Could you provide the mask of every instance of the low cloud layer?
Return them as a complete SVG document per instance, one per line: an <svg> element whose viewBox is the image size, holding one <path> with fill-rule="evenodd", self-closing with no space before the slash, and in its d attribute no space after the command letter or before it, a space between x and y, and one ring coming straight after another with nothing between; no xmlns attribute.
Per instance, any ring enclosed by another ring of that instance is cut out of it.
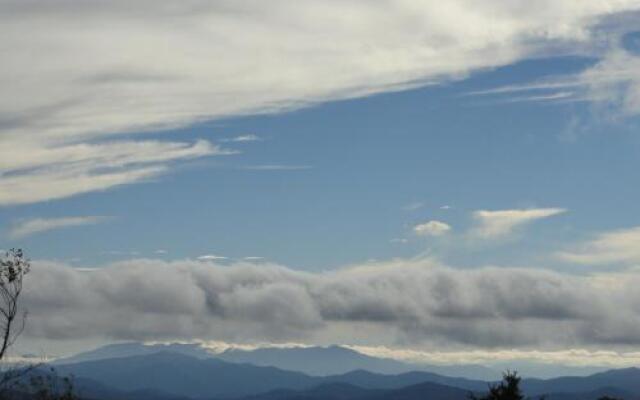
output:
<svg viewBox="0 0 640 400"><path fill-rule="evenodd" d="M304 343L333 342L366 345L407 345L444 350L460 348L535 348L539 350L584 347L621 347L640 344L640 297L637 288L640 283L640 273L630 271L606 275L577 276L542 270L503 268L453 269L429 260L399 260L322 273L306 273L263 262L259 264L246 262L223 266L211 261L185 261L131 260L89 272L50 262L37 262L28 280L24 299L30 313L26 334L32 338L69 339L103 338L123 340L212 339L236 342L273 342L294 341Z"/></svg>
<svg viewBox="0 0 640 400"><path fill-rule="evenodd" d="M637 1L512 1L478 2L463 0L434 3L408 0L377 2L356 1L190 1L112 1L96 3L3 1L0 7L0 52L3 56L0 101L0 206L57 199L155 178L167 171L172 162L221 153L214 145L203 141L195 143L122 140L123 134L156 131L223 117L296 108L323 101L348 98L459 79L476 70L504 65L532 56L565 54L593 48L593 27L611 15L639 9ZM628 62L603 62L601 71L606 75ZM152 149L155 158L150 161L144 148ZM632 108L636 103L632 95L626 103Z"/></svg>

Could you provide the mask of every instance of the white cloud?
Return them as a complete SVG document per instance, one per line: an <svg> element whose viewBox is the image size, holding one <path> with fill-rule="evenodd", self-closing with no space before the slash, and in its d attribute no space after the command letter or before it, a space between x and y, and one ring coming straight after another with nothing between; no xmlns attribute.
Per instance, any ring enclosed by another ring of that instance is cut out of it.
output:
<svg viewBox="0 0 640 400"><path fill-rule="evenodd" d="M254 134L247 134L245 135L241 135L231 138L223 139L219 141L224 142L231 142L235 143L252 142L263 140L260 137Z"/></svg>
<svg viewBox="0 0 640 400"><path fill-rule="evenodd" d="M441 236L446 234L451 231L451 226L445 223L440 221L433 220L425 223L419 224L414 226L413 230L416 235L423 236Z"/></svg>
<svg viewBox="0 0 640 400"><path fill-rule="evenodd" d="M24 304L30 312L25 334L32 338L65 339L158 340L208 338L236 342L286 342L315 343L322 342L388 346L400 343L440 351L503 348L517 350L536 349L541 351L576 348L613 348L640 344L640 327L635 322L640 316L639 271L593 275L575 275L537 269L480 267L472 269L454 269L427 259L400 259L317 273L304 272L265 262L254 264L246 261L222 265L215 261L185 260L172 262L138 259L112 264L87 273L59 263L34 261L32 271L25 283Z"/></svg>
<svg viewBox="0 0 640 400"><path fill-rule="evenodd" d="M631 264L635 263L640 264L640 227L616 230L600 234L595 238L579 245L571 249L558 253L557 256L570 263L601 265L602 264Z"/></svg>
<svg viewBox="0 0 640 400"><path fill-rule="evenodd" d="M561 214L567 211L561 208L539 208L537 209L516 209L491 211L487 210L478 210L473 213L473 217L475 221L475 225L469 232L470 236L487 239L500 238L508 237L518 228L538 220Z"/></svg>
<svg viewBox="0 0 640 400"><path fill-rule="evenodd" d="M13 239L19 239L36 234L58 229L87 225L91 225L103 222L109 220L111 217L97 216L80 216L78 217L46 218L38 218L21 221L15 224L9 231L9 237Z"/></svg>
<svg viewBox="0 0 640 400"><path fill-rule="evenodd" d="M571 75L557 76L526 84L511 85L471 92L467 95L478 96L499 96L500 101L511 102L556 102L587 101L596 105L601 114L608 118L614 118L638 115L640 111L640 58L637 50L626 48L623 44L625 36L618 33L609 38L610 44L603 53L598 54L599 61L592 66L580 72ZM632 20L631 28L635 29L637 25L637 18Z"/></svg>
<svg viewBox="0 0 640 400"><path fill-rule="evenodd" d="M228 258L229 257L215 255L213 254L206 254L208 255L204 255L197 257L198 260L205 261L214 261L227 260Z"/></svg>
<svg viewBox="0 0 640 400"><path fill-rule="evenodd" d="M577 76L578 81L584 86L581 96L585 99L604 106L608 113L612 111L623 116L640 114L640 57L622 49L615 49L606 55L599 63L583 72Z"/></svg>
<svg viewBox="0 0 640 400"><path fill-rule="evenodd" d="M151 179L165 173L170 162L212 155L224 155L232 153L203 140L193 143L146 141L122 141L109 143L91 144L84 143L63 145L56 147L43 147L35 143L3 142L0 135L0 155L6 150L6 156L0 156L0 205L22 204L61 198Z"/></svg>
<svg viewBox="0 0 640 400"><path fill-rule="evenodd" d="M182 143L169 144L183 149L177 152L153 142L159 159L136 158L139 150L136 141L121 141L122 133L158 131L227 116L286 110L329 100L355 97L461 78L476 70L508 64L523 58L574 48L576 44L590 45L592 27L610 14L640 8L637 1L564 0L537 2L500 0L492 3L456 0L436 4L414 0L379 2L311 0L297 3L285 0L221 2L115 1L80 4L70 1L57 2L54 8L48 1L31 2L4 1L0 6L0 50L2 57L0 107L0 205L18 204L66 197L157 177L169 168L169 162L219 153L214 148ZM103 156L113 151L130 161L105 171ZM83 157L79 167L66 157L80 148L95 155Z"/></svg>

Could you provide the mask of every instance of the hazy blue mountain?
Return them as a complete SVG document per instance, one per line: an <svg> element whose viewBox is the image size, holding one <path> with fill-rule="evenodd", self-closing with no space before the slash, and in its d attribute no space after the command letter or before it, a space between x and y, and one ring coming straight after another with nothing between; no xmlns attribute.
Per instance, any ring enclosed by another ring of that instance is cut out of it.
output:
<svg viewBox="0 0 640 400"><path fill-rule="evenodd" d="M348 348L339 346L323 347L267 348L250 350L231 349L215 356L226 361L247 363L264 366L273 366L283 369L303 372L310 375L323 376L341 374L356 370L364 370L384 374L398 374L411 371L426 371L448 376L487 380L499 379L500 375L498 371L480 365L439 366L420 364L414 364L386 358L381 358L369 356Z"/></svg>
<svg viewBox="0 0 640 400"><path fill-rule="evenodd" d="M381 374L363 370L350 371L344 374L325 376L311 376L303 373L266 366L257 366L246 363L230 362L215 358L206 358L199 352L194 356L173 352L158 352L127 357L115 357L89 361L58 364L60 373L72 373L78 378L96 382L108 389L127 392L136 391L156 391L163 394L157 398L179 397L212 398L255 395L279 389L284 390L308 391L317 386L325 389L351 385L362 389L391 390L427 383L454 388L465 391L485 391L488 385L485 381L450 377L424 371L416 371L397 374ZM604 372L585 377L564 377L546 380L536 379L523 379L522 384L524 392L530 396L547 395L551 398L561 400L577 400L576 393L585 398L598 398L597 393L612 393L623 398L640 398L640 369L629 368ZM112 354L124 355L121 349L111 352L99 351L97 355ZM188 347L175 347L184 352L193 351ZM316 361L311 357L306 360L310 365ZM340 397L346 394L335 393ZM96 353L88 355L93 357Z"/></svg>
<svg viewBox="0 0 640 400"><path fill-rule="evenodd" d="M416 371L393 375L378 374L363 370L357 370L344 374L324 377L322 382L338 382L347 383L364 388L387 389L395 389L426 382L429 382L473 391L487 389L487 384L485 381L448 377L428 372Z"/></svg>
<svg viewBox="0 0 640 400"><path fill-rule="evenodd" d="M444 385L427 382L418 384L390 391L381 393L366 397L366 400L446 400L468 400L469 391Z"/></svg>
<svg viewBox="0 0 640 400"><path fill-rule="evenodd" d="M364 369L374 372L388 374L396 374L417 369L408 364L399 361L368 356L347 348L338 346L330 346L328 347L266 348L251 350L230 349L216 356L224 361L246 363L263 366L274 366L282 369L298 371L311 375L331 375L340 374L359 369Z"/></svg>
<svg viewBox="0 0 640 400"><path fill-rule="evenodd" d="M363 400L422 400L426 399L433 400L466 400L469 392L465 390L427 382L398 389L385 390L375 389L365 389L357 386L341 383L324 384L304 391L284 390L278 390L255 396L243 399L244 400Z"/></svg>
<svg viewBox="0 0 640 400"><path fill-rule="evenodd" d="M278 390L255 396L248 397L241 400L415 400L468 400L469 391L442 385L427 382L398 389L383 390L379 389L366 389L347 384L325 384L305 391L283 390ZM603 388L591 392L569 393L553 393L544 397L545 400L597 400L606 396L629 400L638 398L634 395L614 388ZM531 400L542 400L542 397L531 397Z"/></svg>
<svg viewBox="0 0 640 400"><path fill-rule="evenodd" d="M638 395L619 389L610 387L604 387L593 391L573 393L548 393L537 399L542 400L598 400L605 396L613 398L629 400L637 399Z"/></svg>
<svg viewBox="0 0 640 400"><path fill-rule="evenodd" d="M278 389L265 393L247 397L242 400L291 400L295 399L322 400L340 400L359 399L378 394L381 390L371 389L367 389L344 383L326 383L304 390Z"/></svg>
<svg viewBox="0 0 640 400"><path fill-rule="evenodd" d="M408 363L392 359L369 356L348 348L339 346L320 347L264 348L249 350L231 349L219 354L211 353L197 344L155 344L151 345L140 343L132 342L107 345L69 357L60 359L53 363L57 365L122 357L152 354L162 352L173 352L199 358L209 358L214 357L229 362L253 364L259 366L270 366L282 369L301 372L309 375L320 376L336 375L360 369L383 374L397 374L413 371L426 371L448 376L484 380L495 380L500 378L500 372L480 365L469 365L443 366ZM307 361L313 359L313 364Z"/></svg>
<svg viewBox="0 0 640 400"><path fill-rule="evenodd" d="M116 358L153 354L163 352L171 352L186 355L197 358L207 358L213 355L197 344L183 344L179 343L165 344L157 344L149 345L137 342L130 342L128 343L121 343L105 345L89 351L84 352L68 357L57 360L53 363L57 365Z"/></svg>
<svg viewBox="0 0 640 400"><path fill-rule="evenodd" d="M129 391L125 391L111 388L103 384L91 379L73 377L74 389L74 393L81 399L114 400L112 399L125 400L190 400L191 398L184 396L179 396L167 393L154 389L144 389Z"/></svg>
<svg viewBox="0 0 640 400"><path fill-rule="evenodd" d="M344 374L321 377L269 367L229 362L213 358L198 358L170 351L129 357L121 357L58 365L59 374L73 374L84 383L80 386L87 389L92 398L121 398L127 400L148 400L157 399L170 400L179 398L214 399L249 396L261 400L331 399L340 400L356 399L361 400L412 399L420 397L439 400L464 400L469 392L485 392L488 384L482 381L448 377L428 372L418 371L392 375L379 374L362 370L352 371ZM564 377L547 380L533 379L524 379L521 384L525 394L532 397L546 395L549 400L595 400L605 395L623 398L628 400L640 398L640 369L629 368L600 373L585 377Z"/></svg>
<svg viewBox="0 0 640 400"><path fill-rule="evenodd" d="M364 388L381 389L393 389L424 382L430 382L468 389L484 389L487 385L481 381L474 381L461 378L446 377L427 372L413 372L394 375L375 374L367 371L353 371L346 374L323 377L313 377L299 372L287 371L273 367L256 366L249 364L232 363L212 358L207 359L197 358L176 353L163 352L127 357L119 357L75 363L58 364L58 370L62 373L71 373L80 378L95 380L105 386L118 390L126 391L151 389L178 396L201 397L240 396L262 393L273 389L306 389L325 383L346 383Z"/></svg>
<svg viewBox="0 0 640 400"><path fill-rule="evenodd" d="M611 370L595 374L585 377L563 377L546 380L534 379L526 379L522 381L522 387L524 391L530 395L536 395L552 393L567 393L590 392L608 387L631 393L640 397L640 369L636 368L627 368L625 369Z"/></svg>
<svg viewBox="0 0 640 400"><path fill-rule="evenodd" d="M32 369L25 370L24 374L20 374L16 381L11 379L13 395L9 396L2 396L3 399L7 398L10 399L35 400L41 398L27 393L29 389L39 388L39 386L33 386L38 380L48 382L43 387L50 389L56 388L63 391L66 386L62 379L70 377L73 387L73 393L80 399L141 400L189 400L188 398L165 393L155 389L151 388L132 391L124 391L116 389L101 382L90 378L76 376L72 376L66 371L62 371L58 367L52 368L46 364ZM0 378L2 374L0 371Z"/></svg>
<svg viewBox="0 0 640 400"><path fill-rule="evenodd" d="M552 365L525 361L498 363L491 368L480 365L435 365L404 362L392 359L369 356L345 347L337 346L321 347L263 348L252 350L231 349L219 354L214 354L203 348L198 344L159 344L149 345L134 342L108 345L56 361L55 364L61 364L156 353L168 351L187 355L198 358L206 358L215 357L225 361L275 367L282 369L302 372L309 375L322 376L341 374L355 370L364 370L384 374L397 374L413 371L425 371L447 376L489 381L500 379L502 370L519 370L520 376L545 379L562 376L586 376L607 370L602 367L577 367L554 364ZM308 363L311 358L314 363Z"/></svg>
<svg viewBox="0 0 640 400"><path fill-rule="evenodd" d="M492 369L499 371L513 370L518 371L521 376L526 377L544 379L549 379L557 377L570 376L588 376L611 369L610 368L598 366L571 366L559 364L542 363L527 361L511 361L509 362L502 362L492 365Z"/></svg>
<svg viewBox="0 0 640 400"><path fill-rule="evenodd" d="M226 361L251 363L255 365L274 366L283 369L299 371L311 375L324 376L344 373L360 369L383 374L397 374L413 371L425 371L447 376L489 381L501 379L502 370L518 370L521 376L546 379L562 376L586 376L607 370L602 367L578 367L553 364L554 365L524 361L500 363L491 368L480 365L438 365L411 363L385 358L374 357L366 355L345 347L337 346L328 347L288 348L266 348L250 350L231 349L215 356ZM315 363L309 363L308 359L313 359Z"/></svg>
<svg viewBox="0 0 640 400"><path fill-rule="evenodd" d="M465 365L431 365L415 364L415 368L411 369L414 371L418 370L430 372L446 376L455 377L459 377L476 380L490 381L499 380L502 376L503 369L498 369L481 365L475 365L471 364Z"/></svg>
<svg viewBox="0 0 640 400"><path fill-rule="evenodd" d="M279 388L305 389L317 384L316 379L300 373L282 370L271 367L259 367L246 364L236 364L214 359L201 359L181 354L166 352L127 357L122 357L68 364L58 365L59 373L70 373L79 378L95 380L106 386L117 390L126 391L153 389L170 395L202 398L240 396L260 393Z"/></svg>

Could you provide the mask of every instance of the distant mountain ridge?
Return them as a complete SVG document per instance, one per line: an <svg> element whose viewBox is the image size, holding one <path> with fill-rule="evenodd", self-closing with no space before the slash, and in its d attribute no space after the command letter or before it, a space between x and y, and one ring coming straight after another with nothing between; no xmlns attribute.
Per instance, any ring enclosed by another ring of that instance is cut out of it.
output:
<svg viewBox="0 0 640 400"><path fill-rule="evenodd" d="M258 366L246 363L234 363L214 358L199 358L174 352L158 352L149 354L61 364L57 367L61 374L72 374L85 382L97 382L99 386L123 393L137 392L139 400L152 400L141 394L156 393L155 397L168 400L180 398L204 399L252 398L268 400L316 399L320 390L333 394L324 393L325 399L346 400L354 399L369 400L390 398L411 400L419 397L417 387L421 387L423 397L445 400L464 400L469 392L485 392L488 385L485 381L448 377L428 372L418 371L392 375L379 374L359 369L345 374L322 377L272 367ZM629 368L600 373L587 377L565 377L547 380L533 379L523 379L522 386L524 393L534 398L545 394L552 400L594 400L605 395L616 396L629 400L640 398L640 369ZM130 400L136 397L125 396ZM464 397L456 397L464 393Z"/></svg>
<svg viewBox="0 0 640 400"><path fill-rule="evenodd" d="M133 342L131 343L111 344L54 361L56 365L140 355L147 355L160 352L172 352L202 359L213 358L236 363L247 363L259 366L271 366L286 370L302 372L314 376L325 376L342 374L356 370L365 370L382 374L397 374L414 371L425 371L447 376L483 380L495 380L500 378L500 372L480 365L445 366L409 363L387 358L373 357L342 346L315 347L293 347L289 348L273 347L260 348L252 350L230 349L217 354L209 351L198 344L145 344ZM307 362L313 358L313 363Z"/></svg>
<svg viewBox="0 0 640 400"><path fill-rule="evenodd" d="M285 390L278 390L247 398L244 400L357 400L423 400L427 398L430 400L462 400L467 398L469 392L461 389L427 382L418 384L396 389L383 390L379 389L367 389L348 384L323 384L308 390L301 391Z"/></svg>
<svg viewBox="0 0 640 400"><path fill-rule="evenodd" d="M95 349L79 353L71 356L58 359L53 362L55 365L59 365L116 358L155 354L161 352L169 352L186 355L196 358L210 358L215 355L209 352L197 344L185 344L181 343L161 344L145 344L137 342L129 342L127 343L120 343L104 345Z"/></svg>
<svg viewBox="0 0 640 400"><path fill-rule="evenodd" d="M616 388L616 389L630 393L640 397L640 368L626 368L624 369L617 369L594 374L586 377L561 377L547 380L533 379L526 379L522 381L522 387L524 391L533 395L539 395L547 393L560 392L564 393L587 392L595 391L604 387Z"/></svg>
<svg viewBox="0 0 640 400"><path fill-rule="evenodd" d="M322 377L314 377L298 372L269 367L227 362L213 358L198 358L171 352L159 352L150 354L127 357L120 357L74 363L64 363L57 366L60 373L73 375L80 378L95 381L107 387L123 391L151 389L178 396L184 396L196 398L213 397L236 397L254 395L278 389L304 390L326 383L344 383L371 389L395 389L414 384L428 382L462 388L466 390L478 390L486 387L486 382L447 377L427 372L413 372L396 375L386 375L376 374L366 371L353 371L347 374Z"/></svg>
<svg viewBox="0 0 640 400"><path fill-rule="evenodd" d="M197 358L214 358L237 363L246 363L262 366L271 366L286 370L296 371L315 376L323 376L343 374L355 370L363 370L383 374L397 374L414 371L424 371L446 376L488 381L500 379L503 370L518 370L523 377L547 379L560 376L588 376L608 369L594 366L588 367L574 367L556 364L552 365L530 361L519 361L498 363L491 367L476 364L456 365L437 365L414 363L364 354L347 347L337 345L325 347L316 346L310 347L264 347L251 350L232 348L222 352L214 352L196 343L145 344L136 342L111 344L55 361L57 365L111 358L150 354L160 352L173 352ZM308 359L313 359L314 363L309 363Z"/></svg>

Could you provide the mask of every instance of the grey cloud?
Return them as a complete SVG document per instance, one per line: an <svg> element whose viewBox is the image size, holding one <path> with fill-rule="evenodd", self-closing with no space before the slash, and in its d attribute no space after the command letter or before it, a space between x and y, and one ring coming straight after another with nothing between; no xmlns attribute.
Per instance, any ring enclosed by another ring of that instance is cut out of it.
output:
<svg viewBox="0 0 640 400"><path fill-rule="evenodd" d="M26 287L25 303L30 312L26 334L35 338L74 339L103 338L127 340L180 339L211 339L237 341L287 341L312 342L316 339L339 341L338 332L350 331L353 343L408 343L449 347L469 346L489 348L499 346L538 347L617 345L640 344L640 328L633 324L640 316L640 297L634 289L640 281L640 273L630 272L593 276L577 276L542 270L499 268L460 270L439 265L432 261L397 261L322 273L307 273L272 264L240 263L222 266L213 262L191 261L134 260L115 264L89 272L50 262L36 262Z"/></svg>

